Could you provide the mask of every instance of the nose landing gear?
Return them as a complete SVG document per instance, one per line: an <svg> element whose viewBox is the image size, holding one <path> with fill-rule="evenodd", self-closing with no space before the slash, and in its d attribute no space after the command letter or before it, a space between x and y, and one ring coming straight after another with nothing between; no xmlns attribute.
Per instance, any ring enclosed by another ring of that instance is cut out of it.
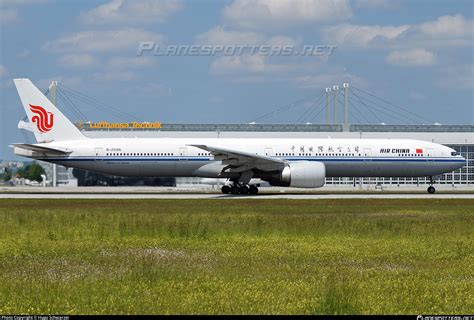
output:
<svg viewBox="0 0 474 320"><path fill-rule="evenodd" d="M433 194L437 191L436 190L434 186L433 187L434 182L433 177L430 177L430 185L427 190L429 192L427 193Z"/></svg>

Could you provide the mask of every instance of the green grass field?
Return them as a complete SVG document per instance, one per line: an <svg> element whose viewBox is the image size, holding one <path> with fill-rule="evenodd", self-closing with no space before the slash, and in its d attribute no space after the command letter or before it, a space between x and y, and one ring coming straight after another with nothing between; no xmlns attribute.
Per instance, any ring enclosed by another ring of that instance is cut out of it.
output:
<svg viewBox="0 0 474 320"><path fill-rule="evenodd" d="M319 200L21 200L0 200L0 314L83 314L180 314L184 313L215 314L350 314L354 313L369 314L468 314L474 312L474 200L381 200L375 199Z"/></svg>

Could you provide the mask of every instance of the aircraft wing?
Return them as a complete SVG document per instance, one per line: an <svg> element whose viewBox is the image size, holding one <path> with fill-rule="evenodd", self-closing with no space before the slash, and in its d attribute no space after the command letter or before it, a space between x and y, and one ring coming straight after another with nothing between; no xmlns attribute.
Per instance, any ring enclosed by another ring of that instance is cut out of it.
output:
<svg viewBox="0 0 474 320"><path fill-rule="evenodd" d="M49 155L66 155L72 153L72 151L68 151L55 148L48 147L32 144L25 144L20 143L16 144L12 144L11 147L39 153L43 153Z"/></svg>
<svg viewBox="0 0 474 320"><path fill-rule="evenodd" d="M282 169L287 165L287 161L277 158L255 154L237 150L223 148L204 145L188 145L191 146L196 147L209 152L213 155L215 160L221 160L223 164L228 166L224 169L233 172L241 172L253 169L257 169L265 171L273 171Z"/></svg>

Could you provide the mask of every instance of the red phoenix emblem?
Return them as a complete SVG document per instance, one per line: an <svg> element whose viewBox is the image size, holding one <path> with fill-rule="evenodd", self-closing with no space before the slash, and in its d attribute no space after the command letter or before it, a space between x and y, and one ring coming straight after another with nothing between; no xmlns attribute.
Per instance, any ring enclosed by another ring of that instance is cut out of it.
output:
<svg viewBox="0 0 474 320"><path fill-rule="evenodd" d="M32 122L36 123L37 127L40 132L45 133L51 130L53 126L54 120L54 114L50 112L47 112L43 107L39 106L31 105L30 103L30 109L34 114L36 114L31 117Z"/></svg>

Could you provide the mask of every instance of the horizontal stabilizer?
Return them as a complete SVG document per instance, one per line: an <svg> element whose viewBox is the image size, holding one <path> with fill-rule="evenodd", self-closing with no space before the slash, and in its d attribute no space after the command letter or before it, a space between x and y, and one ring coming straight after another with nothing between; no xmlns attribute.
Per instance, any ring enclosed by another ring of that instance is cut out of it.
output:
<svg viewBox="0 0 474 320"><path fill-rule="evenodd" d="M23 149L21 150L17 150L19 151L28 151L41 154L50 155L66 155L72 153L72 151L63 150L55 148L48 147L32 144L24 144L18 143L20 144L12 144L11 147L13 147L15 151L15 154L18 154L16 149Z"/></svg>

